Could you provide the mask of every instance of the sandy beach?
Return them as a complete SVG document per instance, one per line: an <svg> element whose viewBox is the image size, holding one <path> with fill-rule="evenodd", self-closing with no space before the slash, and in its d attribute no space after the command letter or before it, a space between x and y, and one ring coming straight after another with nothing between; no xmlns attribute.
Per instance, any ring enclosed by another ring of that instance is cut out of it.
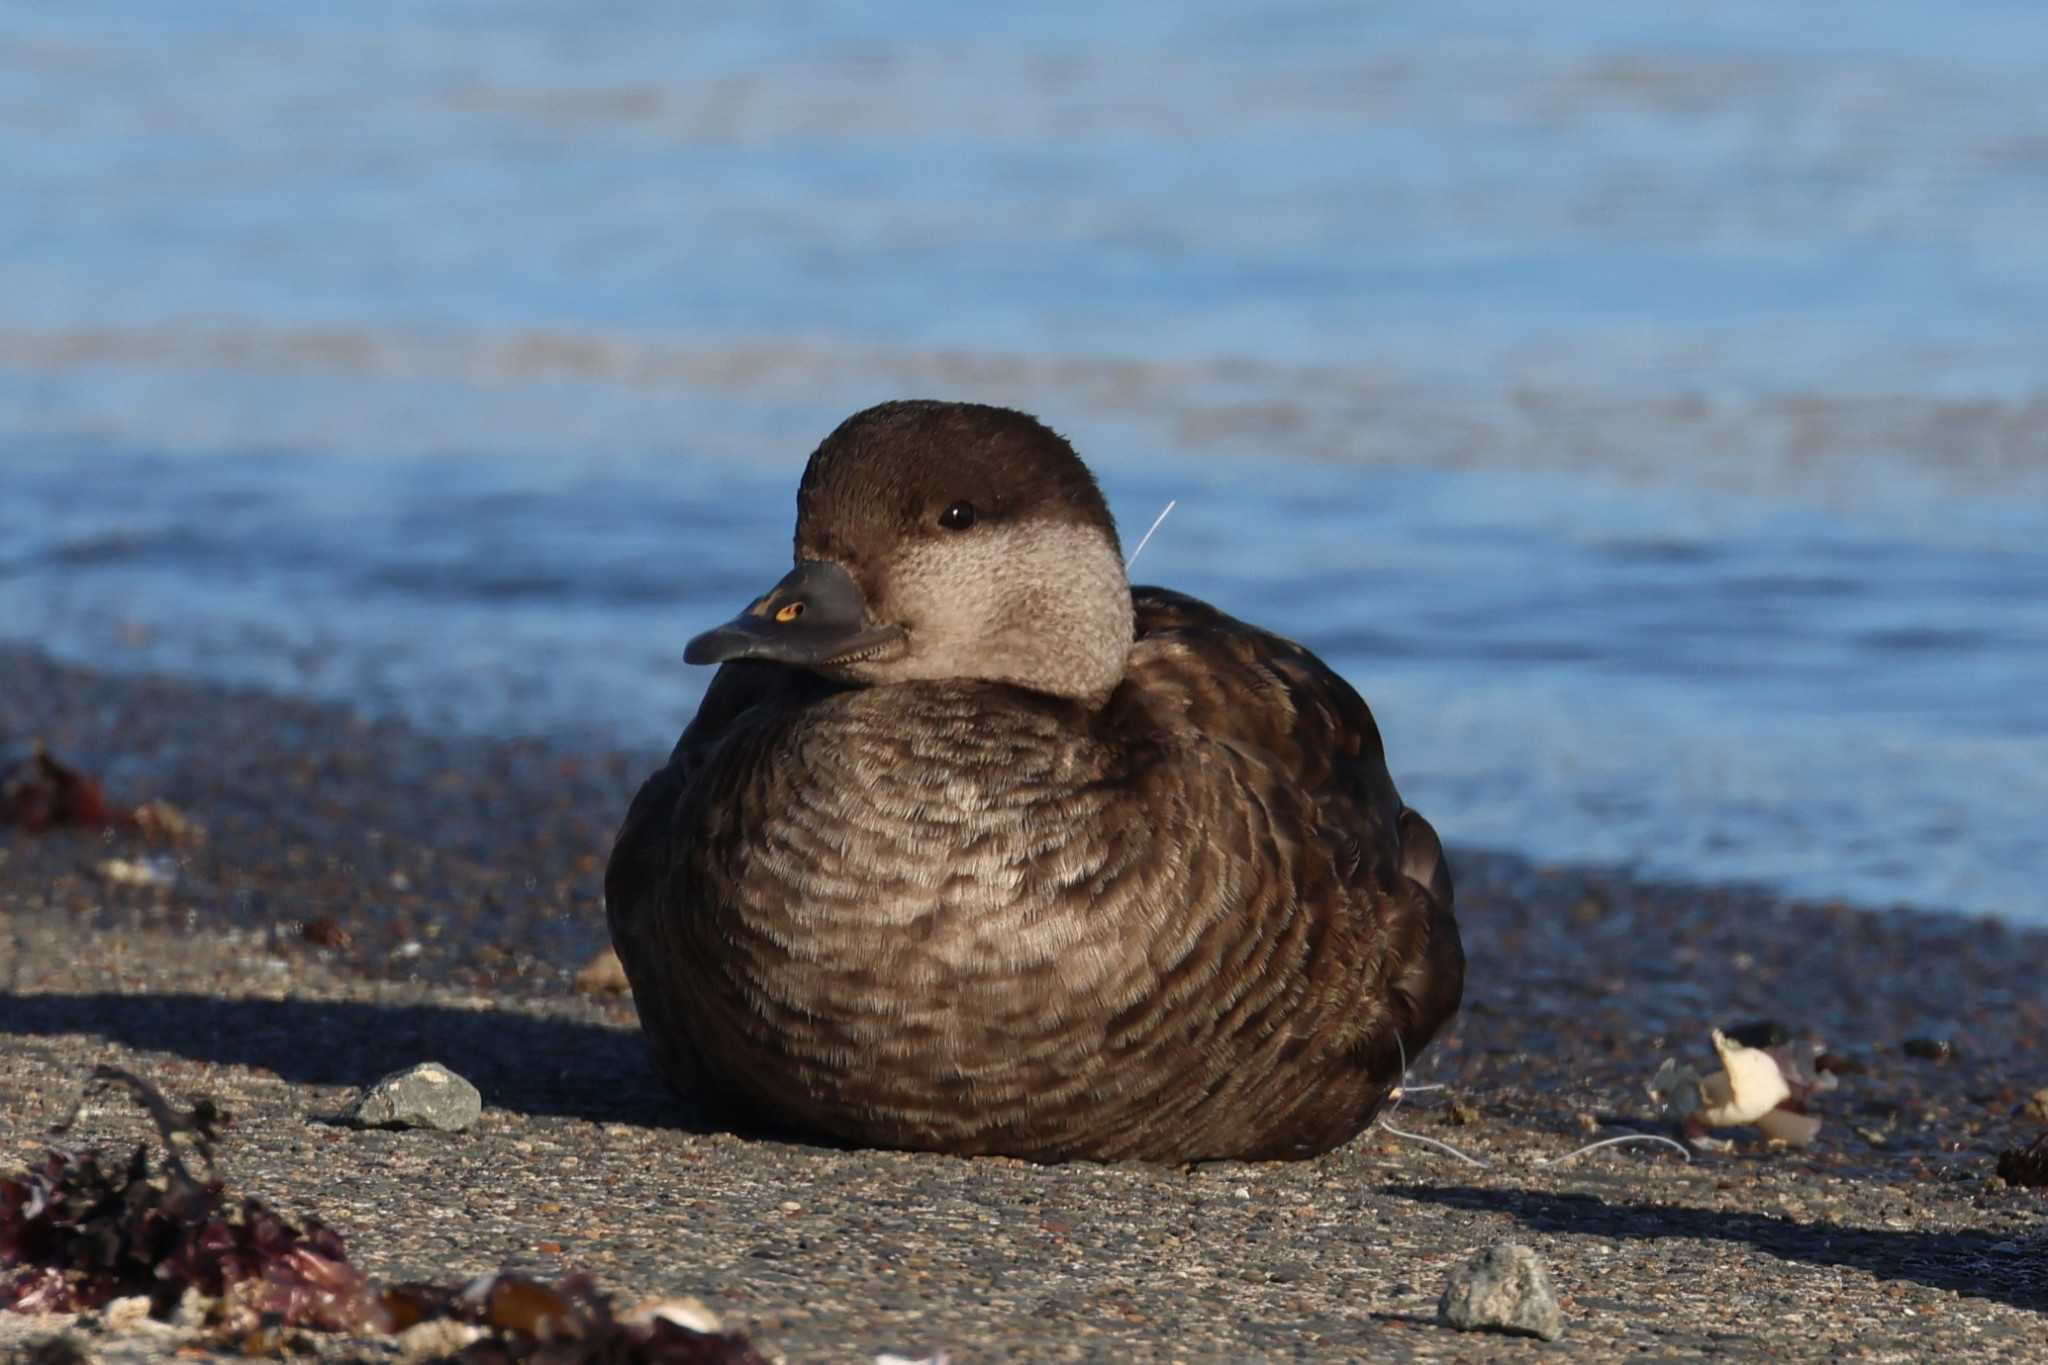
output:
<svg viewBox="0 0 2048 1365"><path fill-rule="evenodd" d="M231 1186L334 1226L372 1276L452 1280L510 1265L546 1276L587 1269L623 1300L691 1293L788 1361L866 1360L883 1351L953 1360L1518 1359L1560 1348L1437 1326L1434 1306L1448 1274L1478 1249L1512 1237L1541 1253L1563 1303L1572 1358L2037 1358L2048 1323L2048 1243L2041 1193L1995 1178L1996 1154L2035 1135L2021 1108L2047 1082L2048 936L1976 919L1782 903L1751 889L1665 887L1453 847L1471 979L1462 1016L1417 1068L1397 1123L1489 1163L1482 1168L1375 1130L1329 1157L1301 1164L1102 1168L839 1150L705 1130L651 1078L626 999L576 990L573 974L605 942L598 882L614 824L652 755L568 754L541 744L448 739L264 694L82 671L13 646L0 650L0 737L42 740L127 800L166 799L205 827L204 842L153 847L138 836L0 833L0 1159L16 1170L49 1144L127 1152L147 1134L139 1111L108 1097L62 1139L49 1136L94 1064L128 1066L182 1099L209 1094L235 1115L220 1161ZM1827 1044L1857 1067L1820 1100L1821 1137L1808 1151L1771 1147L1738 1128L1734 1148L1683 1161L1665 1148L1631 1145L1545 1166L1586 1141L1659 1126L1643 1085L1666 1055L1707 1064L1710 1028L1764 1018ZM430 1057L477 1083L485 1116L462 1135L354 1130L329 1121L357 1085ZM63 1324L0 1318L0 1344L21 1347ZM335 1358L390 1357L389 1342L326 1341ZM107 863L154 860L156 885L124 884ZM1951 1043L1946 1060L1912 1055L1912 1038Z"/></svg>

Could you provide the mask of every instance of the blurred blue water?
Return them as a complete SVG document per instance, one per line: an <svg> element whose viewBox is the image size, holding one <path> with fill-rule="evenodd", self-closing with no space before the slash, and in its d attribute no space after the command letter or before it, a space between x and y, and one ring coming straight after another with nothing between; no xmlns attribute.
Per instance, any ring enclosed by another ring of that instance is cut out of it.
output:
<svg viewBox="0 0 2048 1365"><path fill-rule="evenodd" d="M791 488L807 448L847 410L905 392L980 397L1044 411L1100 466L1132 540L1169 496L1182 500L1137 575L1189 588L1322 648L1376 703L1404 793L1455 841L2048 921L2041 812L2048 809L2048 343L2047 30L2031 3L1646 6L1051 5L1001 17L955 7L433 3L0 6L0 632L101 663L251 680L452 724L660 747L687 716L702 681L677 665L680 641L760 588L786 554Z"/></svg>
<svg viewBox="0 0 2048 1365"><path fill-rule="evenodd" d="M0 158L10 181L0 232L0 295L11 323L45 329L211 319L841 333L876 341L1143 355L1225 353L1308 361L1419 347L1432 365L1564 333L1713 335L1789 322L1809 329L1787 374L1782 342L1737 370L1775 380L1908 374L1913 343L2034 346L2048 295L2043 26L2028 0L1783 6L1185 4L1055 5L1002 19L927 1L881 6L501 5L452 0L327 6L127 3L0 6Z"/></svg>
<svg viewBox="0 0 2048 1365"><path fill-rule="evenodd" d="M1136 577L1181 586L1315 645L1375 702L1404 793L1461 841L1616 862L1687 877L1763 879L1813 895L1981 908L2039 920L2043 855L2032 816L2048 803L2048 727L2037 680L2048 676L2048 560L2037 513L1983 506L1936 544L1883 515L1850 521L1808 509L1529 473L1349 469L1301 462L1267 467L1251 482L1228 460L1113 461L1105 482L1133 541L1169 497L1180 504L1146 549ZM798 448L762 466L701 459L189 456L39 447L11 451L0 599L12 632L79 658L222 677L348 700L434 724L663 748L688 717L705 677L679 665L680 643L765 588L785 568Z"/></svg>

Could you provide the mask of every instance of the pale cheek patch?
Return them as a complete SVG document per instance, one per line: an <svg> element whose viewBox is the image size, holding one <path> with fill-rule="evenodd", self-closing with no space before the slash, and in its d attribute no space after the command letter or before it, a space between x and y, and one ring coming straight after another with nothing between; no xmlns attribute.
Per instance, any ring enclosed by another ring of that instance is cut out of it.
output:
<svg viewBox="0 0 2048 1365"><path fill-rule="evenodd" d="M1082 696L1108 691L1121 678L1132 633L1132 605L1122 563L1111 543L1096 529L1060 524L985 527L920 543L890 566L890 600L879 614L908 626L909 652L871 670L876 681L961 678L1011 682L1060 695Z"/></svg>

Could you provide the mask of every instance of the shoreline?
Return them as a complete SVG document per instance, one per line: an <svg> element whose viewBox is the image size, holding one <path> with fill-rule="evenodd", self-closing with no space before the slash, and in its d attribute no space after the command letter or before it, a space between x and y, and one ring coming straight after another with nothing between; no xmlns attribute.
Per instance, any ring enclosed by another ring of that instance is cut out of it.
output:
<svg viewBox="0 0 2048 1365"><path fill-rule="evenodd" d="M1443 1278L1477 1249L1512 1234L1549 1262L1575 1359L1663 1353L1816 1358L1853 1350L2024 1355L2048 1324L2048 1196L1991 1179L1997 1154L2039 1131L2017 1109L2048 1082L2048 932L1975 916L1788 902L1755 887L1663 885L1453 846L1460 918L1471 960L1465 1009L1421 1062L1400 1125L1492 1162L1485 1170L1375 1131L1314 1162L1196 1169L1060 1166L831 1149L693 1131L648 1071L626 999L577 993L573 974L606 940L599 897L603 858L632 791L659 756L569 752L548 743L435 736L323 704L179 679L94 672L0 643L0 742L40 738L123 800L168 799L208 832L191 846L0 830L0 1147L24 1165L96 1061L132 1067L181 1096L208 1092L240 1116L221 1152L230 1185L331 1224L373 1276L451 1279L510 1265L549 1276L585 1269L624 1299L691 1293L790 1361L949 1352L952 1360L1399 1356L1430 1359L1518 1358L1537 1343L1456 1333L1432 1321ZM1665 1056L1706 1063L1709 1029L1768 1017L1860 1066L1815 1105L1823 1132L1805 1152L1746 1142L1686 1164L1659 1148L1614 1148L1548 1168L1532 1164L1654 1120L1643 1087ZM458 1137L345 1130L321 1123L351 1088L424 1057L445 1062L484 1089L485 1119ZM102 1102L63 1144L125 1150L143 1137L140 1115ZM110 882L108 859L165 858L157 886ZM1952 1042L1951 1061L1908 1056L1908 1038Z"/></svg>

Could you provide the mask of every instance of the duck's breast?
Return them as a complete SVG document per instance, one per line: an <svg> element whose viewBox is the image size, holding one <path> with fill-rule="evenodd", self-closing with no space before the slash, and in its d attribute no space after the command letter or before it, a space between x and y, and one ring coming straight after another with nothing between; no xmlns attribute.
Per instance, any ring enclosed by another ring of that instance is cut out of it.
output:
<svg viewBox="0 0 2048 1365"><path fill-rule="evenodd" d="M1102 734L1102 717L990 684L938 684L844 693L730 736L679 808L672 961L687 964L690 1028L725 1079L773 1111L866 1141L1042 1154L1169 1155L1191 1142L1220 1153L1243 1146L1224 1132L1309 1102L1355 1112L1359 1095L1317 1095L1287 1068L1344 1051L1341 1026L1365 965L1328 850L1314 836L1314 802L1230 747L1174 734Z"/></svg>

